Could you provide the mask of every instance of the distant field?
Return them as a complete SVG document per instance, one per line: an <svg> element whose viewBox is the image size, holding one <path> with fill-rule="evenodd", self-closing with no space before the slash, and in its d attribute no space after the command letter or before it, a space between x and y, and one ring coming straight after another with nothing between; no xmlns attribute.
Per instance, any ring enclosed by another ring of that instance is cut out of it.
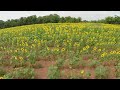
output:
<svg viewBox="0 0 120 90"><path fill-rule="evenodd" d="M2 29L0 29L0 78L3 79L37 79L110 79L108 78L113 79L120 78L120 25L105 24L95 23L57 23L59 24L52 23L47 24L39 24L22 26L10 28Z"/></svg>

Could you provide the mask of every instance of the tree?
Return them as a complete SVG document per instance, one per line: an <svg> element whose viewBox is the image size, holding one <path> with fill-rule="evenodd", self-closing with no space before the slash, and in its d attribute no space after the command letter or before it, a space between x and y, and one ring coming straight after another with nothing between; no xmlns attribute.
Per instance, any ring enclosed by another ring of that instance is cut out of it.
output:
<svg viewBox="0 0 120 90"><path fill-rule="evenodd" d="M81 17L78 17L77 20L77 22L81 22L82 21Z"/></svg>
<svg viewBox="0 0 120 90"><path fill-rule="evenodd" d="M4 21L2 20L0 20L0 28L4 28Z"/></svg>
<svg viewBox="0 0 120 90"><path fill-rule="evenodd" d="M63 17L61 17L59 22L62 23L66 22L65 21L65 18Z"/></svg>
<svg viewBox="0 0 120 90"><path fill-rule="evenodd" d="M39 16L37 19L37 23L39 24L43 23L43 17Z"/></svg>
<svg viewBox="0 0 120 90"><path fill-rule="evenodd" d="M0 28L5 28L18 26L27 25L33 24L46 23L57 23L61 22L62 23L66 22L70 23L77 22L81 22L81 18L79 16L78 18L67 16L69 17L60 17L59 15L55 14L49 14L51 15L44 16L40 16L38 17L35 15L30 16L26 17L22 17L18 19L13 19L5 21L2 21L1 19L0 24Z"/></svg>

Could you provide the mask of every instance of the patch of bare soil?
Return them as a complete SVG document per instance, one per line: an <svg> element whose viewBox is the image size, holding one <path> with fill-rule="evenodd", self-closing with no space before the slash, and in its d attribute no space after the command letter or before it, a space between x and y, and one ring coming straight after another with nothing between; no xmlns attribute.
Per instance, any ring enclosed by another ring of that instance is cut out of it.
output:
<svg viewBox="0 0 120 90"><path fill-rule="evenodd" d="M13 71L15 69L11 66L1 66L0 68L3 68L7 73Z"/></svg>
<svg viewBox="0 0 120 90"><path fill-rule="evenodd" d="M110 66L109 69L110 70L109 77L111 79L116 79L116 75L115 74L116 70L114 66Z"/></svg>
<svg viewBox="0 0 120 90"><path fill-rule="evenodd" d="M35 70L35 79L47 79L47 74L49 66L56 64L55 63L55 61L48 61L44 60L46 61L40 60L42 61L37 61L37 64L41 64L42 66L42 68L36 69Z"/></svg>
<svg viewBox="0 0 120 90"><path fill-rule="evenodd" d="M2 59L8 60L12 57L10 55L5 55Z"/></svg>

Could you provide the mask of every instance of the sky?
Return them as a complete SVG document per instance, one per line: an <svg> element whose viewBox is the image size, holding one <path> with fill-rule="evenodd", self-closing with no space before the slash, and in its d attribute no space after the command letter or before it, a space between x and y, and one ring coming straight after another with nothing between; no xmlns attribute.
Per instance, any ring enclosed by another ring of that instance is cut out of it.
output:
<svg viewBox="0 0 120 90"><path fill-rule="evenodd" d="M19 19L21 17L25 17L33 15L39 16L43 16L51 14L57 14L62 17L62 16L67 17L65 16L77 17L81 17L83 21L84 20L94 20L103 19L108 16L112 16L116 15L120 16L120 11L0 11L0 20L7 21L5 20L12 19Z"/></svg>

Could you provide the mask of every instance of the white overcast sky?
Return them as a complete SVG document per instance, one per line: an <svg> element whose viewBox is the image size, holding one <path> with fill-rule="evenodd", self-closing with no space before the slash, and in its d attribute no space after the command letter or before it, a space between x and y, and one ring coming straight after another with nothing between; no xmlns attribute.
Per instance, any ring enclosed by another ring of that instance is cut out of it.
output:
<svg viewBox="0 0 120 90"><path fill-rule="evenodd" d="M84 20L95 20L102 19L108 16L112 16L116 15L120 16L120 11L0 11L0 20L4 20L5 21L9 19L17 19L21 17L25 17L33 15L39 16L43 16L51 14L57 14L61 16L65 16L63 17L67 16L76 17L81 17L83 21Z"/></svg>

